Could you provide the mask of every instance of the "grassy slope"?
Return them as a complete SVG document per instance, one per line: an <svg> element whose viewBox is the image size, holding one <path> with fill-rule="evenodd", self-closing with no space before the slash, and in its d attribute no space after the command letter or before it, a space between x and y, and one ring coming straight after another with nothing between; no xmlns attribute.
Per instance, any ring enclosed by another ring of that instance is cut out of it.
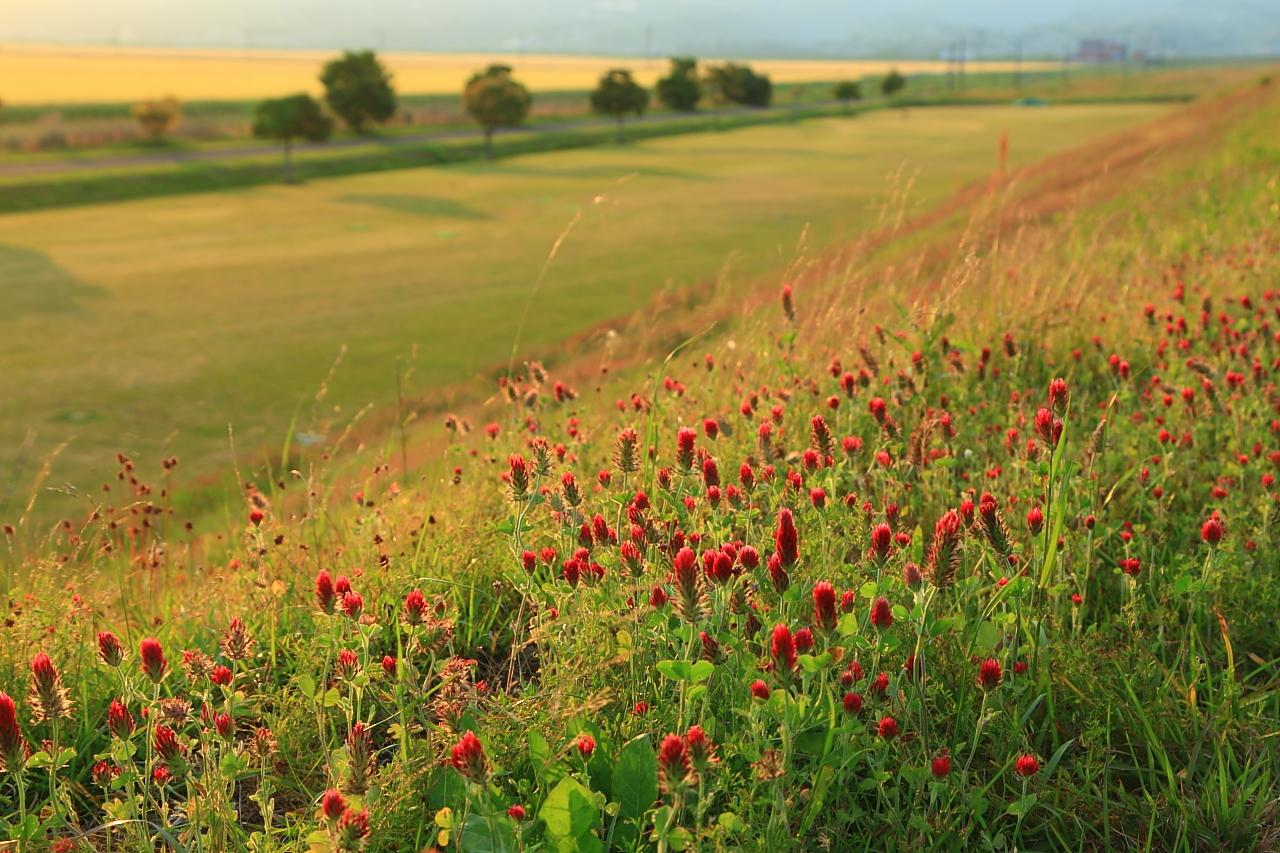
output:
<svg viewBox="0 0 1280 853"><path fill-rule="evenodd" d="M188 476L227 472L227 424L234 424L241 450L278 446L299 401L320 383L344 345L349 351L314 422L306 405L301 428L333 434L360 407L395 399L395 360L416 349L410 388L415 407L440 405L440 390L506 361L535 277L558 234L577 221L531 305L522 344L535 353L577 331L643 306L659 291L710 279L726 263L743 280L784 266L804 233L817 249L877 225L895 194L907 193L915 209L990 171L999 134L1008 130L1014 165L1159 114L1161 107L1119 106L1042 109L982 108L888 114L650 142L621 149L602 149L251 191L7 217L0 221L0 262L7 343L0 367L14 382L0 422L0 442L13 454L29 428L38 434L13 500L26 501L32 469L55 444L75 436L55 463L52 482L92 486L117 449L145 458L173 451L187 460Z"/></svg>
<svg viewBox="0 0 1280 853"><path fill-rule="evenodd" d="M436 832L437 809L448 805L456 818L519 801L529 810L525 841L536 845L547 829L534 817L563 777L627 802L622 779L646 791L654 771L614 769L624 743L704 724L721 762L702 774L714 799L699 822L691 792L672 824L697 833L705 846L782 847L855 837L874 847L1085 849L1269 849L1280 831L1275 809L1277 705L1276 497L1258 484L1276 447L1271 358L1262 321L1234 299L1249 293L1264 315L1274 310L1275 232L1276 98L1247 101L1248 117L1204 110L1166 132L1168 151L1103 167L1096 151L1032 171L959 213L970 224L944 255L882 249L794 270L798 324L726 297L719 330L661 369L688 386L680 396L662 391L657 360L593 387L591 363L563 374L584 396L563 406L545 399L535 413L550 439L570 445L565 463L585 488L584 512L616 515L638 481L653 495L654 513L717 541L739 537L769 553L775 506L796 507L802 554L789 597L772 594L766 575L754 591L766 624L810 622L809 584L822 577L855 590L876 578L867 560L851 565L886 502L899 502L915 549L930 544L932 521L970 485L996 492L1033 577L998 587L1001 569L980 531L966 534L957 588L931 597L937 638L926 643L928 724L901 666L921 614L898 578L905 555L894 556L877 591L902 607L884 645L859 617L839 631L847 654L891 675L889 694L852 719L825 705L837 670L759 704L745 690L769 655L719 610L705 624L725 650L701 698L654 671L658 659L698 656L699 643L679 620L622 603L632 587L613 547L595 549L607 580L573 590L545 567L532 579L516 568L511 548L552 546L566 557L577 534L536 505L524 519L497 483L507 452L524 450L522 407L507 411L497 445L474 433L449 448L425 489L394 487L387 472L370 474L366 508L291 514L280 501L260 529L229 526L227 544L208 543L210 568L196 568L182 547L148 552L149 533L132 550L156 555L154 568L101 553L100 541L126 542L90 524L84 550L68 542L24 570L33 596L13 616L0 684L19 695L22 662L36 646L50 651L66 672L80 709L65 733L81 750L67 776L86 781L106 698L118 691L115 674L90 660L93 629L108 623L135 645L143 630L156 630L168 649L213 648L214 626L245 614L260 651L237 666L243 719L272 726L283 760L269 776L278 813L292 812L297 823L276 833L277 842L302 848L320 789L347 777L341 745L354 707L341 680L333 707L320 711L302 695L330 676L328 657L344 644L360 652L362 704L381 754L373 812L375 850L421 848ZM597 491L593 471L608 467L617 429L652 427L660 464L671 464L676 427L724 414L735 435L697 442L715 453L726 484L742 458L758 457L754 426L735 414L744 395L762 389L787 411L779 443L797 452L808 443L808 419L837 387L826 368L834 355L850 370L883 369L891 415L909 431L945 391L959 432L949 455L930 467L910 463L901 442L883 437L865 409L871 389L826 415L836 432L866 437L864 455L806 476L827 488L834 505L820 513L777 485L760 487L754 511L709 510L696 477L679 478L673 493L651 487L652 469ZM455 632L447 651L477 657L494 693L461 692L444 719L478 730L496 774L487 794L437 766L456 736L425 723L418 684L428 661L400 650L394 612L411 585L444 598ZM1027 532L1021 515L1044 494L1043 467L1003 448L1004 427L1029 425L1049 377L1066 375L1072 402L1065 450L1054 472L1071 486L1044 504L1050 532L1061 518L1065 546L1038 590L1045 543ZM321 567L352 575L366 602L365 643L347 620L310 613L310 577ZM1262 378L1228 392L1223 369L1251 369L1195 330L1204 297L1264 359ZM1192 323L1185 337L1218 381L1213 403L1180 353L1161 365L1162 323L1141 320L1145 301ZM1004 664L1005 683L983 700L968 655L994 655ZM1196 541L1209 507L1223 511L1228 538L1213 552ZM1109 400L1117 407L1102 454L1091 462L1083 448ZM651 545L638 593L663 582L671 555ZM53 582L71 575L88 598L68 621ZM1161 447L1152 417L1195 436L1190 450ZM635 392L653 396L653 414L613 411L608 401ZM533 607L539 610L508 684L507 650ZM1010 768L1019 753L1039 754L1042 770L1023 785ZM675 306L647 321L677 330L702 321ZM559 795L587 828L601 820L586 796ZM948 781L931 783L927 763L945 747L954 757ZM779 781L758 780L762 749L782 751ZM890 743L874 736L871 722L895 714L905 733ZM403 657L399 687L378 673L383 651ZM872 504L871 519L837 505L849 487ZM515 832L501 813L472 825L474 835ZM939 320L955 311L947 336L966 369L950 371ZM1106 363L1112 351L1133 362L1133 381L1118 380ZM216 794L205 793L209 826L230 831ZM585 768L572 744L584 729L599 741ZM923 372L893 380L914 348L925 354ZM1132 554L1144 562L1136 581L1118 574L1116 561ZM1171 386L1175 406L1147 393L1153 373ZM880 445L898 461L886 472L864 458ZM974 374L981 345L996 350L984 379ZM415 736L400 744L389 720L410 719ZM1179 401L1179 387L1197 388L1197 415ZM164 690L191 694L174 673ZM459 464L461 485L449 487L447 468ZM41 798L41 774L30 773L31 796ZM1171 297L1176 282L1187 284L1185 305ZM649 742L628 756L644 768ZM207 773L206 793L230 783ZM1081 525L1086 512L1099 516L1093 534ZM1001 355L1007 331L1020 355ZM48 732L22 715L31 736Z"/></svg>

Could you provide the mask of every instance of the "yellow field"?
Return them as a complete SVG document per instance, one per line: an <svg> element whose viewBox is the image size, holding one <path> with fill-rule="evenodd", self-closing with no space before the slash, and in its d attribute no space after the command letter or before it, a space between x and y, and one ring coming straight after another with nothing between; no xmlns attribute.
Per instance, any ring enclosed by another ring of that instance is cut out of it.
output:
<svg viewBox="0 0 1280 853"><path fill-rule="evenodd" d="M184 100L251 99L302 90L319 91L317 79L320 65L337 51L307 51L131 48L0 44L0 100L12 104L119 102L171 94ZM522 82L534 90L589 89L607 68L630 67L647 86L664 72L667 61L625 57L561 55L384 53L384 58L395 75L398 90L406 94L459 92L469 74L495 60L514 65ZM945 62L933 61L758 60L751 63L778 82L829 81L882 73L893 65L905 73L945 70ZM969 70L1010 70L1011 62L970 63ZM1024 69L1035 70L1037 63L1023 63Z"/></svg>

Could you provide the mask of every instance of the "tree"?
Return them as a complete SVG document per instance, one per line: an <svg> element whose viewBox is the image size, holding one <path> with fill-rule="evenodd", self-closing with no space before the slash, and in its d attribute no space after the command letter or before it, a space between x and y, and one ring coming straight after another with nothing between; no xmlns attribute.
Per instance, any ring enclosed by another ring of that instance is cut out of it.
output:
<svg viewBox="0 0 1280 853"><path fill-rule="evenodd" d="M721 102L738 104L747 106L768 107L772 98L772 84L767 75L756 74L749 66L730 62L720 66L713 66L708 69L706 82L715 99Z"/></svg>
<svg viewBox="0 0 1280 853"><path fill-rule="evenodd" d="M880 83L881 92L886 98L891 98L906 87L906 79L896 68L892 68Z"/></svg>
<svg viewBox="0 0 1280 853"><path fill-rule="evenodd" d="M749 106L768 107L772 100L773 90L771 80L767 75L757 74L748 67L743 67L740 77L742 84L741 103Z"/></svg>
<svg viewBox="0 0 1280 853"><path fill-rule="evenodd" d="M314 98L306 94L298 94L264 101L256 106L253 127L253 135L258 138L278 140L283 143L284 177L286 182L293 182L291 154L294 140L299 139L314 142L322 142L330 137L333 127L332 119L325 113L321 104Z"/></svg>
<svg viewBox="0 0 1280 853"><path fill-rule="evenodd" d="M609 71L601 78L597 87L590 95L591 107L595 112L614 116L617 122L617 143L622 144L624 137L624 119L627 114L634 113L638 116L643 114L649 102L649 91L634 81L630 71L622 69L614 69Z"/></svg>
<svg viewBox="0 0 1280 853"><path fill-rule="evenodd" d="M702 88L698 77L697 60L693 58L675 57L670 60L671 68L668 75L658 80L656 84L656 95L660 102L670 109L681 111L695 111L702 94Z"/></svg>
<svg viewBox="0 0 1280 853"><path fill-rule="evenodd" d="M370 124L384 123L394 115L397 107L396 95L391 84L391 77L373 51L348 51L325 65L320 79L325 88L325 99L330 109L357 133L363 133Z"/></svg>
<svg viewBox="0 0 1280 853"><path fill-rule="evenodd" d="M486 157L492 159L492 137L495 130L501 127L512 127L520 125L528 115L532 99L527 89L512 78L510 66L494 64L472 76L464 89L463 98L466 111L483 127Z"/></svg>
<svg viewBox="0 0 1280 853"><path fill-rule="evenodd" d="M845 106L847 113L849 110L849 105L854 101L860 100L862 96L861 91L860 83L856 81L843 81L836 84L833 90L833 95L836 100L842 102Z"/></svg>
<svg viewBox="0 0 1280 853"><path fill-rule="evenodd" d="M181 104L174 96L160 99L145 101L134 106L131 111L134 118L140 126L144 134L151 140L159 141L179 124L181 113Z"/></svg>

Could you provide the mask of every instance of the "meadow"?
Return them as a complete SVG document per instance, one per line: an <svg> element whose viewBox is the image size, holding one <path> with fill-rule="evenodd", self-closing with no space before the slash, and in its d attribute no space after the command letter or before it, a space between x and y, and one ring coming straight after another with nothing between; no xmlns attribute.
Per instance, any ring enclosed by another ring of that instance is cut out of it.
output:
<svg viewBox="0 0 1280 853"><path fill-rule="evenodd" d="M0 831L23 850L328 851L1040 850L1265 851L1280 846L1280 607L1279 184L1280 94L1266 79L1209 100L1145 117L1062 110L956 110L748 131L575 155L574 166L546 157L431 172L488 213L475 194L483 184L548 202L493 229L480 249L492 268L472 279L423 228L291 234L296 192L340 222L359 203L386 217L408 173L295 188L33 215L26 239L89 221L104 231L78 270L128 263L133 280L153 282L111 333L140 347L126 359L80 356L170 378L145 419L198 406L172 353L202 348L210 362L247 351L227 389L249 388L306 342L284 323L295 302L271 297L290 258L320 249L331 267L363 247L363 263L329 285L333 308L298 325L371 328L365 348L401 327L372 304L425 289L372 290L392 273L374 261L410 251L461 299L489 297L452 316L454 349L483 345L493 323L521 313L553 240L578 217L540 285L513 357L508 331L494 373L471 381L473 398L413 438L415 465L391 442L361 455L334 439L321 454L263 474L241 469L238 498L217 530L193 534L172 504L185 466L122 455L97 512L80 514L40 544L6 530L6 615L0 658ZM740 253L715 288L634 301L626 330L647 330L634 346L601 334L540 363L537 342L566 334L562 315L617 296L647 267L676 278L688 246L670 225L710 243L736 233ZM247 265L223 268L198 342L195 323L161 323L162 287L238 250L269 273L246 289ZM513 284L484 293L524 229L546 229ZM862 196L836 178L875 159L890 179ZM222 243L200 243L200 217L242 226ZM929 146L943 136L974 172L958 193L959 166ZM645 252L588 250L624 230ZM1010 167L993 170L993 139L1007 128ZM568 287L554 272L579 268L597 287ZM588 181L554 203L542 182ZM713 165L726 159L754 180L732 185ZM934 153L897 175L912 146Z"/></svg>
<svg viewBox="0 0 1280 853"><path fill-rule="evenodd" d="M624 320L658 298L684 299L715 283L742 290L805 257L926 209L963 185L988 178L997 167L1000 135L1007 134L1009 167L1159 117L1169 107L1133 104L1022 109L1006 107L914 109L649 141L634 144L257 189L6 216L0 219L0 312L6 341L0 371L7 378L0 439L11 474L0 496L0 519L16 521L35 494L34 520L56 521L96 504L98 483L112 475L117 451L141 459L182 458L180 494L191 510L235 500L229 426L242 462L252 467L277 456L292 430L323 446L359 422L432 414L474 395L475 377L507 364L517 339L522 352L566 360L576 353L559 342Z"/></svg>

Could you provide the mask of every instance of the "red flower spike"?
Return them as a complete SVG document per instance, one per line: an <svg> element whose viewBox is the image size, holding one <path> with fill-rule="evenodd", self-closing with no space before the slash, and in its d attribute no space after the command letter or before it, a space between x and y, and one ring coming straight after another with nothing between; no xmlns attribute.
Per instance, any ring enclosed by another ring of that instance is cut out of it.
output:
<svg viewBox="0 0 1280 853"><path fill-rule="evenodd" d="M340 819L347 807L346 803L341 793L336 789L329 789L321 797L321 812L327 821L333 823Z"/></svg>
<svg viewBox="0 0 1280 853"><path fill-rule="evenodd" d="M1002 678L1002 670L998 661L992 658L988 658L980 663L979 670L978 680L981 687L985 690L991 690L999 686Z"/></svg>
<svg viewBox="0 0 1280 853"><path fill-rule="evenodd" d="M820 581L814 585L812 594L814 603L814 622L822 631L832 631L836 625L836 594L833 585L826 581Z"/></svg>
<svg viewBox="0 0 1280 853"><path fill-rule="evenodd" d="M880 630L885 630L892 626L893 622L893 618L891 606L888 600L882 597L875 599L871 607L870 618L873 625Z"/></svg>
<svg viewBox="0 0 1280 853"><path fill-rule="evenodd" d="M795 669L797 657L795 640L788 626L780 622L774 627L771 638L771 656L776 672L785 678Z"/></svg>
<svg viewBox="0 0 1280 853"><path fill-rule="evenodd" d="M141 641L139 650L140 654L140 664L143 671L153 683L157 683L163 679L167 670L167 664L162 647L158 640L154 638L147 638Z"/></svg>
<svg viewBox="0 0 1280 853"><path fill-rule="evenodd" d="M778 514L774 537L776 552L783 567L789 567L796 564L798 560L798 535L791 510L783 508Z"/></svg>
<svg viewBox="0 0 1280 853"><path fill-rule="evenodd" d="M487 774L487 765L482 744L473 731L467 730L451 751L450 764L471 782L482 782Z"/></svg>

